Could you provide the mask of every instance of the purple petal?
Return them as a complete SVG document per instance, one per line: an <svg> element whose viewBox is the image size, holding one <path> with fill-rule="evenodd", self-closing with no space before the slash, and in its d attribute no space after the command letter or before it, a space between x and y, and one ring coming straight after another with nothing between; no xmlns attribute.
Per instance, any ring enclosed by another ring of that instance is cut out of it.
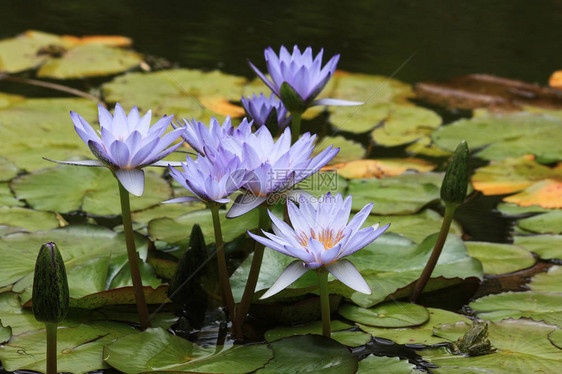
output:
<svg viewBox="0 0 562 374"><path fill-rule="evenodd" d="M178 167L182 166L182 162L180 161L156 161L145 166L163 167L167 167L169 166L174 167Z"/></svg>
<svg viewBox="0 0 562 374"><path fill-rule="evenodd" d="M253 65L251 61L248 60L248 62L251 67L267 86L278 96L279 96L279 90L264 74Z"/></svg>
<svg viewBox="0 0 562 374"><path fill-rule="evenodd" d="M117 164L120 168L124 168L129 166L129 150L128 145L118 139L111 144L110 149L110 153L112 158Z"/></svg>
<svg viewBox="0 0 562 374"><path fill-rule="evenodd" d="M369 286L356 268L349 260L344 259L330 265L326 265L325 267L330 273L344 284L356 291L366 294L371 294L372 292Z"/></svg>
<svg viewBox="0 0 562 374"><path fill-rule="evenodd" d="M283 272L273 285L269 289L265 294L260 297L260 299L264 299L272 296L276 294L290 285L302 276L308 269L304 267L302 261L296 260L290 264Z"/></svg>
<svg viewBox="0 0 562 374"><path fill-rule="evenodd" d="M97 142L91 140L87 143L94 156L107 165L113 168L117 168L118 166L117 165L112 159L103 147L102 145Z"/></svg>
<svg viewBox="0 0 562 374"><path fill-rule="evenodd" d="M104 163L98 160L90 160L70 161L60 161L54 160L44 157L43 158L43 159L48 161L57 163L62 164L74 165L79 166L100 167L106 167L108 166Z"/></svg>
<svg viewBox="0 0 562 374"><path fill-rule="evenodd" d="M226 214L226 218L234 218L242 215L250 211L265 201L266 201L267 197L263 196L255 196L254 194L247 192L237 197L234 203L230 209Z"/></svg>
<svg viewBox="0 0 562 374"><path fill-rule="evenodd" d="M109 111L101 104L98 104L98 113L99 121L100 125L104 127L108 127L108 129L112 129L113 117Z"/></svg>
<svg viewBox="0 0 562 374"><path fill-rule="evenodd" d="M362 102L344 100L338 99L329 98L326 98L322 99L316 100L311 103L311 106L329 105L340 106L356 106L365 104Z"/></svg>
<svg viewBox="0 0 562 374"><path fill-rule="evenodd" d="M136 196L142 196L144 189L144 174L143 170L139 169L118 169L113 171L116 177L125 189L132 194Z"/></svg>
<svg viewBox="0 0 562 374"><path fill-rule="evenodd" d="M292 252L285 248L285 246L273 240L254 234L249 231L247 231L250 237L251 237L258 242L271 249L281 253L288 256L295 258L298 258Z"/></svg>
<svg viewBox="0 0 562 374"><path fill-rule="evenodd" d="M163 204L172 203L178 203L194 201L199 201L201 200L196 197L192 196L187 196L183 197L180 197L168 200L162 202Z"/></svg>

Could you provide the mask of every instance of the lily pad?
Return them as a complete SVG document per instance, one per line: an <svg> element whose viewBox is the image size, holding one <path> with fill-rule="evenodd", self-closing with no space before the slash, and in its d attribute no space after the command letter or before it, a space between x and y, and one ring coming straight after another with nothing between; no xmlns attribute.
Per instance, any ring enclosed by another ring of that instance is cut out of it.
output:
<svg viewBox="0 0 562 374"><path fill-rule="evenodd" d="M415 304L394 301L394 302L385 303L368 309L348 304L343 305L338 311L340 315L350 320L371 326L384 327L407 327L420 325L429 320L429 314L427 309L422 306Z"/></svg>
<svg viewBox="0 0 562 374"><path fill-rule="evenodd" d="M73 79L100 76L109 75L124 72L139 65L142 60L141 56L135 52L100 44L84 44L71 49L66 52L59 58L50 59L42 65L37 74L39 77L43 77L59 79Z"/></svg>
<svg viewBox="0 0 562 374"><path fill-rule="evenodd" d="M347 374L355 373L357 369L357 360L351 354L347 348L331 339L317 335L307 335L303 336L294 336L269 343L274 355L272 360L268 362L264 368L257 371L256 374L270 374L287 373L291 372L296 373L339 374ZM305 356L301 352L306 352Z"/></svg>
<svg viewBox="0 0 562 374"><path fill-rule="evenodd" d="M0 109L0 137L2 144L0 155L19 168L29 171L41 169L53 165L41 158L41 156L59 160L64 160L74 157L92 157L88 148L77 135L74 129L68 113L73 110L80 114L91 123L97 118L97 111L95 103L85 99L68 98L60 99L28 99L17 103L4 109Z"/></svg>
<svg viewBox="0 0 562 374"><path fill-rule="evenodd" d="M149 73L128 73L102 86L104 96L107 101L113 103L118 102L127 108L135 105L144 110L152 109L153 113L157 115L174 114L179 121L182 117L206 121L212 116L227 116L238 117L244 114L242 107L231 105L227 105L229 101L239 101L242 94L243 85L247 82L245 78L225 74L217 71L209 72L203 72L199 70L175 69Z"/></svg>
<svg viewBox="0 0 562 374"><path fill-rule="evenodd" d="M548 260L553 259L557 259L562 260L562 235L555 235L543 234L545 235L521 236L514 236L514 244L523 247L536 254L542 259Z"/></svg>
<svg viewBox="0 0 562 374"><path fill-rule="evenodd" d="M503 201L516 203L522 206L528 206L539 205L546 208L562 208L562 182L554 179L546 179L546 180L536 183L521 192L517 194L506 197Z"/></svg>
<svg viewBox="0 0 562 374"><path fill-rule="evenodd" d="M332 331L331 338L344 345L352 347L364 345L371 340L371 336L360 331L338 331L341 330L349 330L352 326L337 320L331 320L331 329ZM322 321L316 321L314 322L292 327L277 327L266 332L264 336L266 341L270 342L294 335L316 334L319 335L322 333Z"/></svg>
<svg viewBox="0 0 562 374"><path fill-rule="evenodd" d="M45 61L49 59L49 55L45 53L41 53L42 48L54 45L63 46L66 44L63 39L56 35L35 31L28 31L14 38L6 39L0 41L0 71L10 73L15 73L37 67Z"/></svg>
<svg viewBox="0 0 562 374"><path fill-rule="evenodd" d="M459 120L447 126L441 127L432 134L433 141L442 148L453 151L461 140L466 140L472 149L486 148L478 152L479 157L489 160L500 160L510 157L518 157L530 154L534 155L543 163L553 162L562 159L562 145L558 140L558 135L562 128L562 120L555 117L525 113L518 113L507 115L491 115Z"/></svg>
<svg viewBox="0 0 562 374"><path fill-rule="evenodd" d="M162 204L143 210L137 211L132 213L132 218L133 222L145 224L154 219L167 217L173 219L192 211L204 209L205 205L199 202L185 202L187 203L167 204Z"/></svg>
<svg viewBox="0 0 562 374"><path fill-rule="evenodd" d="M175 243L188 238L194 224L200 224L206 243L210 244L215 242L214 232L211 213L209 209L203 209L190 212L175 219L165 218L160 218L150 221L148 225L148 230L152 239L165 241L169 243ZM242 216L232 219L225 219L226 210L221 210L219 213L222 231L225 242L231 241L238 236L258 226L258 211L254 209L250 212Z"/></svg>
<svg viewBox="0 0 562 374"><path fill-rule="evenodd" d="M489 338L492 344L497 350L493 353L480 356L468 357L453 355L444 348L420 351L424 359L440 367L431 371L436 373L443 374L448 373L473 373L477 374L484 373L506 374L517 373L558 373L562 367L562 357L558 348L551 344L547 336L555 327L538 322L526 320L506 320L501 322L489 324Z"/></svg>
<svg viewBox="0 0 562 374"><path fill-rule="evenodd" d="M533 213L542 213L551 211L551 209L544 208L537 205L533 205L525 207L518 205L514 203L506 203L502 202L495 208L503 214L509 216L516 216L524 214Z"/></svg>
<svg viewBox="0 0 562 374"><path fill-rule="evenodd" d="M536 263L534 256L526 249L515 245L484 242L465 242L469 255L479 260L483 264L484 273L488 274L497 275L516 271L530 267Z"/></svg>
<svg viewBox="0 0 562 374"><path fill-rule="evenodd" d="M562 326L562 293L545 293L528 291L526 292L509 292L498 294L485 296L469 304L473 310L475 310L478 316L483 319L493 321L498 321L509 318L529 318L538 321L543 321L546 323Z"/></svg>
<svg viewBox="0 0 562 374"><path fill-rule="evenodd" d="M465 316L444 310L432 308L427 308L429 315L429 320L419 326L404 328L393 328L375 327L362 324L358 324L361 329L375 337L385 338L393 341L398 344L418 344L431 345L441 343L448 340L441 337L434 335L434 329L442 325L451 324L462 321L470 323L470 320Z"/></svg>
<svg viewBox="0 0 562 374"><path fill-rule="evenodd" d="M331 160L331 163L338 163L350 161L360 159L365 156L365 150L362 145L353 141L344 138L341 136L329 137L324 138L318 143L314 149L315 153L319 153L326 148L332 144L335 148L340 148L340 150L336 156Z"/></svg>
<svg viewBox="0 0 562 374"><path fill-rule="evenodd" d="M338 175L348 179L375 178L380 178L399 175L405 172L414 170L420 172L425 172L433 170L436 166L423 159L409 158L402 158L398 159L372 159L356 160L344 163L336 164L332 166L337 171Z"/></svg>
<svg viewBox="0 0 562 374"><path fill-rule="evenodd" d="M11 190L8 183L0 183L0 206L5 207L25 206L24 202L17 199L16 199Z"/></svg>
<svg viewBox="0 0 562 374"><path fill-rule="evenodd" d="M65 165L49 169L41 170L18 178L12 182L12 186L18 198L25 199L34 209L55 211L63 213L80 210L85 211L93 215L116 215L121 213L117 180L107 168L70 166ZM131 197L131 210L141 210L157 204L171 197L171 187L157 174L150 171L145 171L145 192L142 197Z"/></svg>
<svg viewBox="0 0 562 374"><path fill-rule="evenodd" d="M529 287L532 291L541 292L562 292L560 285L562 284L562 267L558 266L553 266L545 273L540 273L534 276L530 282Z"/></svg>
<svg viewBox="0 0 562 374"><path fill-rule="evenodd" d="M518 226L523 229L532 232L544 234L562 234L562 209L554 211L523 219L518 221Z"/></svg>
<svg viewBox="0 0 562 374"><path fill-rule="evenodd" d="M55 228L59 226L59 221L52 212L42 212L19 207L12 207L0 206L0 225L3 225L21 228L30 231L47 230Z"/></svg>
<svg viewBox="0 0 562 374"><path fill-rule="evenodd" d="M365 225L373 225L378 223L382 226L390 223L391 225L387 231L401 235L417 243L421 243L426 238L428 234L439 232L442 224L443 217L438 213L430 209L426 209L418 213L404 216L386 216L370 215L366 220ZM461 236L463 231L460 225L456 221L452 221L449 233Z"/></svg>
<svg viewBox="0 0 562 374"><path fill-rule="evenodd" d="M2 157L0 157L0 180L1 182L10 180L17 175L19 170L18 170L17 166L6 159Z"/></svg>
<svg viewBox="0 0 562 374"><path fill-rule="evenodd" d="M562 329L557 329L549 333L548 338L551 342L554 345L560 349L562 349Z"/></svg>
<svg viewBox="0 0 562 374"><path fill-rule="evenodd" d="M273 354L267 345L262 345L219 347L202 347L171 334L160 328L150 328L141 333L126 336L109 345L104 348L104 358L107 363L118 370L125 373L137 373L154 371L175 372L226 373L239 374L252 372L261 367L270 360Z"/></svg>
<svg viewBox="0 0 562 374"><path fill-rule="evenodd" d="M397 357L388 357L371 355L360 361L358 367L357 374L370 374L375 373L396 374L411 374L415 367L415 365L411 364L406 360L402 360Z"/></svg>
<svg viewBox="0 0 562 374"><path fill-rule="evenodd" d="M383 215L392 215L409 214L417 212L430 202L438 200L440 195L440 187L443 177L443 173L406 173L393 177L378 179L374 178L362 180L351 180L349 183L349 194L353 195L353 210L359 210L365 205L374 202L373 213Z"/></svg>

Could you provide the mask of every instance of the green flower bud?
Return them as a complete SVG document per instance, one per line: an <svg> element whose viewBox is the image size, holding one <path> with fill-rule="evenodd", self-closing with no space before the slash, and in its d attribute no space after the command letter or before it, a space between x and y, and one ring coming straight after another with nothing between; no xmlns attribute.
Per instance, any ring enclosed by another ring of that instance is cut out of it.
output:
<svg viewBox="0 0 562 374"><path fill-rule="evenodd" d="M465 200L468 184L469 171L468 168L468 160L469 152L467 143L464 139L457 147L447 167L446 173L440 190L441 199L447 204L452 204L459 205Z"/></svg>
<svg viewBox="0 0 562 374"><path fill-rule="evenodd" d="M43 244L40 250L36 262L33 284L32 303L32 307L36 320L48 323L57 323L63 320L68 311L69 305L69 292L66 272L63 260L55 243L50 242Z"/></svg>
<svg viewBox="0 0 562 374"><path fill-rule="evenodd" d="M280 88L280 98L283 104L288 111L293 114L298 113L303 113L306 109L308 105L300 96L287 82L283 82Z"/></svg>

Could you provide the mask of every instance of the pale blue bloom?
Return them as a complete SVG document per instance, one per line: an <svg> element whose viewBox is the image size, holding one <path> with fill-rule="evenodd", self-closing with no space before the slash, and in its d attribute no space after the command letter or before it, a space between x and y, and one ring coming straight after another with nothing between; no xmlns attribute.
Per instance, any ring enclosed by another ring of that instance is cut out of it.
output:
<svg viewBox="0 0 562 374"><path fill-rule="evenodd" d="M272 286L261 298L267 298L279 292L294 282L310 269L316 269L323 267L335 277L351 288L362 293L371 294L370 288L354 265L348 260L342 258L354 253L368 245L383 233L390 225L383 226L379 228L378 225L361 228L372 208L373 204L368 204L349 221L353 197L349 196L343 201L341 194L333 196L329 193L319 198L316 204L303 197L299 202L299 207L288 200L288 213L292 227L269 212L272 223L273 234L263 231L264 237L248 232L250 236L260 243L272 249L291 257L299 259L290 264Z"/></svg>
<svg viewBox="0 0 562 374"><path fill-rule="evenodd" d="M70 113L76 131L80 137L88 146L98 160L70 161L54 161L59 163L86 166L105 166L112 170L116 177L126 190L137 196L142 195L144 190L144 172L140 169L146 166L168 166L169 162L159 161L177 149L182 143L172 145L181 135L185 129L177 129L163 135L174 116L164 116L151 126L151 113L150 109L141 119L138 109L134 107L127 115L119 103L117 103L113 115L100 104L98 106L99 114L100 130L96 132L84 118L75 112Z"/></svg>
<svg viewBox="0 0 562 374"><path fill-rule="evenodd" d="M259 97L253 94L253 96L248 98L242 97L241 100L246 112L250 118L252 118L257 125L262 126L267 126L270 131L275 132L286 127L291 122L291 116L287 116L287 110L279 99L272 93L268 99L262 92Z"/></svg>

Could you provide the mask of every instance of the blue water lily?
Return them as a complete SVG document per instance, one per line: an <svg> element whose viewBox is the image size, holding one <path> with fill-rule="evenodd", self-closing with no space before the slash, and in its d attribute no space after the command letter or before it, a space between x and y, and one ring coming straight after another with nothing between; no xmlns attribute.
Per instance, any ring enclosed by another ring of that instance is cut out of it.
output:
<svg viewBox="0 0 562 374"><path fill-rule="evenodd" d="M272 93L268 98L262 93L258 97L254 94L249 98L242 97L241 100L246 112L254 121L258 126L267 126L271 132L284 129L291 122L291 116L287 116L287 110L281 101Z"/></svg>

